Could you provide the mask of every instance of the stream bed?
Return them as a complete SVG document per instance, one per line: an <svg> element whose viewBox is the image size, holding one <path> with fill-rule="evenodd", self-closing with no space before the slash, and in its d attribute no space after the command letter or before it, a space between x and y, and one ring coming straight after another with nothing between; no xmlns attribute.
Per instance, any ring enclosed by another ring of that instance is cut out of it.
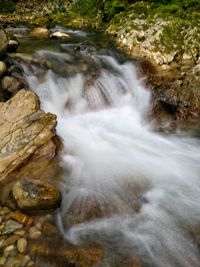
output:
<svg viewBox="0 0 200 267"><path fill-rule="evenodd" d="M28 54L31 59L30 63L22 58L15 59L23 69L25 78L30 88L38 94L41 102L41 107L44 111L56 114L58 123L56 130L64 145L60 157L60 163L64 178L59 183L62 193L62 204L56 215L56 222L61 235L66 242L78 246L98 245L103 249L103 256L100 262L94 264L93 267L130 267L136 266L153 267L200 267L200 258L198 246L198 237L200 233L200 156L199 152L200 140L180 133L168 135L154 132L151 121L146 118L151 106L151 91L144 86L143 79L138 77L136 69L137 64L113 48L108 39L100 33L88 33L60 28L55 28L70 34L71 38L67 40L54 40L47 38L33 38L17 34L21 44L18 51ZM72 265L42 263L42 266L80 266ZM59 251L59 246L54 248Z"/></svg>

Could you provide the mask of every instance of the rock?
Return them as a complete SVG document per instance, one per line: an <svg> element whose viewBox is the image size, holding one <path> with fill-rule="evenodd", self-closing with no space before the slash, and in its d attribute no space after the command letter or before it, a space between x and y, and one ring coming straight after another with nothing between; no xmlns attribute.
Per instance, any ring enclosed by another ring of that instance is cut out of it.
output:
<svg viewBox="0 0 200 267"><path fill-rule="evenodd" d="M16 40L9 40L7 48L8 53L9 52L16 52L16 50L17 50L19 46L19 42Z"/></svg>
<svg viewBox="0 0 200 267"><path fill-rule="evenodd" d="M22 254L18 254L13 257L9 257L7 260L6 265L5 263L4 267L25 267L28 262L30 259L30 257L29 256L25 256Z"/></svg>
<svg viewBox="0 0 200 267"><path fill-rule="evenodd" d="M25 238L20 238L17 242L17 248L20 253L25 253L25 250L26 252L28 242L27 241Z"/></svg>
<svg viewBox="0 0 200 267"><path fill-rule="evenodd" d="M27 267L33 267L34 266L34 262L33 261L29 261L27 265Z"/></svg>
<svg viewBox="0 0 200 267"><path fill-rule="evenodd" d="M36 239L40 237L42 233L41 233L40 229L39 231L36 227L31 227L29 230L29 238L32 239Z"/></svg>
<svg viewBox="0 0 200 267"><path fill-rule="evenodd" d="M59 162L56 156L57 151L57 147L55 143L55 138L54 138L42 146L41 146L29 160L22 168L14 173L13 174L16 178L20 178L20 179L24 178L26 179L30 174L31 172L31 178L34 179L38 179L39 176L41 180L53 180L58 175L60 167Z"/></svg>
<svg viewBox="0 0 200 267"><path fill-rule="evenodd" d="M34 28L29 34L30 36L37 37L48 36L50 32L49 31L47 28L37 27L39 28Z"/></svg>
<svg viewBox="0 0 200 267"><path fill-rule="evenodd" d="M11 211L9 208L5 207L3 207L0 211L0 215L6 215L10 213Z"/></svg>
<svg viewBox="0 0 200 267"><path fill-rule="evenodd" d="M200 81L197 76L192 73L187 72L187 78L180 77L179 79L175 76L170 78L166 76L162 77L161 80L156 83L154 87L152 96L153 108L154 114L156 117L162 114L166 114L172 118L170 119L181 120L187 120L192 119L196 120L200 115Z"/></svg>
<svg viewBox="0 0 200 267"><path fill-rule="evenodd" d="M21 229L22 230L16 230L15 233L17 235L20 237L23 237L25 234L26 233L25 230Z"/></svg>
<svg viewBox="0 0 200 267"><path fill-rule="evenodd" d="M50 38L55 39L69 39L70 37L70 35L66 33L57 31L58 32L55 32L51 34L50 33Z"/></svg>
<svg viewBox="0 0 200 267"><path fill-rule="evenodd" d="M32 225L33 221L33 218L27 215L20 213L22 212L16 211L14 212L12 212L9 216L10 218L15 220L20 223L25 225L28 226Z"/></svg>
<svg viewBox="0 0 200 267"><path fill-rule="evenodd" d="M4 184L6 182L11 181L17 176L13 176L14 171L18 172L23 163L24 166L35 153L39 149L51 140L55 135L54 131L53 131L56 124L56 116L50 113L45 113L39 109L39 100L36 94L31 91L20 90L15 96L5 103L1 103L0 108L0 130L1 134L0 139L0 184Z"/></svg>
<svg viewBox="0 0 200 267"><path fill-rule="evenodd" d="M6 91L12 94L12 95L17 93L18 91L24 87L24 83L20 80L14 77L6 76L2 79L1 86L2 91Z"/></svg>
<svg viewBox="0 0 200 267"><path fill-rule="evenodd" d="M8 246L4 249L3 254L4 257L12 256L16 255L16 247L13 245L9 245L11 246Z"/></svg>
<svg viewBox="0 0 200 267"><path fill-rule="evenodd" d="M4 265L6 262L6 257L2 256L0 258L0 266L4 266Z"/></svg>
<svg viewBox="0 0 200 267"><path fill-rule="evenodd" d="M1 29L0 30L0 57L2 57L5 53L7 50L7 48L9 40L8 36L5 30Z"/></svg>
<svg viewBox="0 0 200 267"><path fill-rule="evenodd" d="M5 227L1 230L1 234L3 235L12 233L16 231L17 230L22 228L22 224L20 224L17 222L13 220L8 220L5 225Z"/></svg>
<svg viewBox="0 0 200 267"><path fill-rule="evenodd" d="M7 69L6 64L2 61L0 61L0 77L1 77L6 73Z"/></svg>
<svg viewBox="0 0 200 267"><path fill-rule="evenodd" d="M100 246L94 245L79 246L75 246L68 244L63 244L62 237L55 239L41 239L35 242L31 242L29 246L30 252L36 260L35 265L37 266L41 260L45 258L45 262L48 264L49 263L53 266L70 266L89 267L96 266L95 264L101 261L103 257L103 252ZM58 249L54 249L57 247Z"/></svg>
<svg viewBox="0 0 200 267"><path fill-rule="evenodd" d="M16 235L12 235L12 236L4 240L1 245L0 248L7 247L7 246L15 244L16 242L19 238L20 237Z"/></svg>
<svg viewBox="0 0 200 267"><path fill-rule="evenodd" d="M31 211L36 210L44 210L53 209L59 207L61 200L61 195L59 191L56 187L49 183L44 181L32 180L25 180L25 179L19 181L15 183L12 189L12 195L16 202L18 206L21 210Z"/></svg>

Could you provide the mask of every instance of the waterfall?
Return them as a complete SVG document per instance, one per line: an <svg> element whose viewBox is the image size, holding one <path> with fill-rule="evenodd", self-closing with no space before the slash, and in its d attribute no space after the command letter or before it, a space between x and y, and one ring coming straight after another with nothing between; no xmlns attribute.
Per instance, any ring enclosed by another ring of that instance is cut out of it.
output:
<svg viewBox="0 0 200 267"><path fill-rule="evenodd" d="M65 179L61 185L63 200L58 216L58 223L61 230L66 239L75 244L96 243L101 245L104 250L104 260L96 266L101 267L110 266L115 267L124 265L124 259L136 257L140 258L145 266L156 267L200 267L200 262L198 249L191 237L191 232L200 225L200 165L199 140L190 137L173 135L164 135L153 132L151 125L146 118L150 104L150 93L137 76L135 67L132 62L119 63L114 56L103 55L97 52L83 55L83 63L73 61L66 52L60 52L41 51L37 54L50 59L59 57L66 62L65 71L71 64L76 69L75 73L63 75L55 70L40 70L33 66L23 65L28 84L40 97L42 109L56 114L58 120L57 133L61 138L64 145L61 157L61 164L65 174ZM62 68L58 63L57 68Z"/></svg>

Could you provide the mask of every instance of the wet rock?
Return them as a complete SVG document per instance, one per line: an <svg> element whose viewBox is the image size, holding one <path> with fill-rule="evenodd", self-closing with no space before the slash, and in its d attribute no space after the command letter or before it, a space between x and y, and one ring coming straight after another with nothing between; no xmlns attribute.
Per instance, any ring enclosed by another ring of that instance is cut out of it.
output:
<svg viewBox="0 0 200 267"><path fill-rule="evenodd" d="M45 113L39 109L39 100L36 94L31 91L20 90L17 94L8 101L0 105L0 130L1 134L0 139L0 183L5 183L17 177L12 177L12 173L18 170L18 172L23 163L25 165L30 157L32 157L37 150L45 144L49 142L55 135L54 131L53 131L56 124L56 116L50 113Z"/></svg>
<svg viewBox="0 0 200 267"><path fill-rule="evenodd" d="M29 238L32 239L38 239L41 235L42 234L40 230L39 230L35 227L31 227L29 230Z"/></svg>
<svg viewBox="0 0 200 267"><path fill-rule="evenodd" d="M50 38L55 39L69 39L70 37L70 35L66 33L57 31L58 32L55 32L51 34L50 33Z"/></svg>
<svg viewBox="0 0 200 267"><path fill-rule="evenodd" d="M1 230L1 234L3 235L12 233L19 229L21 229L23 227L22 224L20 224L17 222L13 220L8 220L5 225L5 227Z"/></svg>
<svg viewBox="0 0 200 267"><path fill-rule="evenodd" d="M7 69L6 64L2 61L0 61L0 77L1 77L6 73Z"/></svg>
<svg viewBox="0 0 200 267"><path fill-rule="evenodd" d="M16 247L13 245L9 245L11 246L8 246L4 249L3 254L4 257L13 256L17 255L16 254Z"/></svg>
<svg viewBox="0 0 200 267"><path fill-rule="evenodd" d="M28 180L21 180L17 182L13 186L12 190L12 194L17 204L20 209L29 211L34 210L43 210L54 209L58 207L59 207L61 200L61 195L59 191L56 187L49 183L44 181Z"/></svg>
<svg viewBox="0 0 200 267"><path fill-rule="evenodd" d="M1 29L0 30L0 57L2 57L5 53L7 50L7 48L9 40L8 36L5 30Z"/></svg>
<svg viewBox="0 0 200 267"><path fill-rule="evenodd" d="M20 253L25 253L25 250L26 252L28 242L27 241L25 238L20 238L17 242L17 248Z"/></svg>
<svg viewBox="0 0 200 267"><path fill-rule="evenodd" d="M6 263L4 267L25 267L28 262L30 258L21 254L18 254L13 257L10 257L8 258Z"/></svg>
<svg viewBox="0 0 200 267"><path fill-rule="evenodd" d="M20 223L27 226L31 226L33 222L33 218L18 211L14 211L16 212L13 212L10 214L9 215L10 218L15 220Z"/></svg>
<svg viewBox="0 0 200 267"><path fill-rule="evenodd" d="M62 237L54 238L55 239L48 238L41 240L39 240L34 243L30 243L29 248L30 252L33 257L37 255L36 266L41 262L41 258L48 265L49 262L54 266L71 266L88 267L92 267L96 263L100 261L103 257L103 253L102 249L98 246L94 244L95 245L81 246L75 246L63 243Z"/></svg>
<svg viewBox="0 0 200 267"><path fill-rule="evenodd" d="M169 79L165 77L158 82L155 86L153 90L152 98L154 114L159 116L163 113L169 115L173 119L180 120L197 119L200 115L200 82L197 76L191 73L187 73L187 77L180 77L179 79L175 78Z"/></svg>
<svg viewBox="0 0 200 267"><path fill-rule="evenodd" d="M12 40L14 39L10 40L9 40L7 48L8 53L9 52L16 52L16 50L17 50L19 46L19 42L16 40Z"/></svg>
<svg viewBox="0 0 200 267"><path fill-rule="evenodd" d="M37 27L39 28L34 28L29 34L30 36L37 37L48 36L50 32L49 31L47 28Z"/></svg>
<svg viewBox="0 0 200 267"><path fill-rule="evenodd" d="M2 91L5 91L11 93L12 95L17 93L18 91L24 87L24 83L20 80L16 78L8 76L6 76L2 79L1 86Z"/></svg>
<svg viewBox="0 0 200 267"><path fill-rule="evenodd" d="M1 245L0 246L1 248L6 247L10 245L12 245L16 243L16 242L19 238L20 237L16 235L12 235L14 236L9 237L3 241Z"/></svg>

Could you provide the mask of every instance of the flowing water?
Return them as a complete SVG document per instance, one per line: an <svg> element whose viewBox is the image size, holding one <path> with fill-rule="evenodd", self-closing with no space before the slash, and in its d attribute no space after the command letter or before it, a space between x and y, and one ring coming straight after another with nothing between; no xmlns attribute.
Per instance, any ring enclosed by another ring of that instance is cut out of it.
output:
<svg viewBox="0 0 200 267"><path fill-rule="evenodd" d="M58 216L58 223L61 230L66 239L75 244L87 244L96 243L102 245L104 252L104 257L103 261L94 266L108 267L129 266L125 259L140 258L144 266L151 267L195 267L200 266L200 260L198 248L191 236L200 226L200 143L198 139L179 134L164 135L154 132L147 118L151 99L150 93L144 86L142 80L137 77L136 68L132 62L127 60L120 60L120 56L108 50L96 48L94 44L86 46L79 45L73 40L56 44L61 50L48 49L44 47L36 52L35 57L41 57L47 59L52 68L48 70L35 64L29 65L23 63L26 78L29 85L40 97L42 109L56 114L58 119L57 132L63 142L64 146L61 157L61 164L66 178L61 185L63 200ZM78 34L80 38L86 38L85 34L70 32L74 35Z"/></svg>

